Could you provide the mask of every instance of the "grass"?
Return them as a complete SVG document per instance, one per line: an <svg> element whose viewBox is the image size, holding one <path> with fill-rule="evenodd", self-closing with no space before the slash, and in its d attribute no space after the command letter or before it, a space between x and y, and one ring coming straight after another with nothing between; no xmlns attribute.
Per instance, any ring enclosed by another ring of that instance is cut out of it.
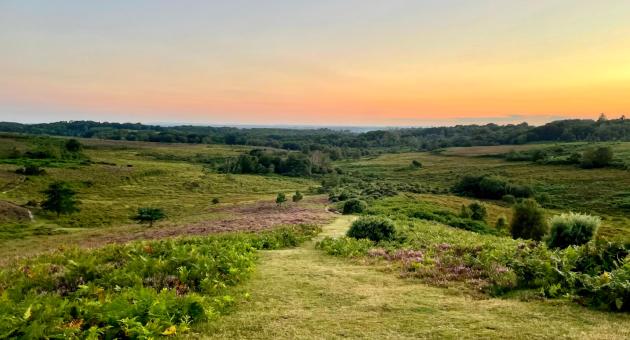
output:
<svg viewBox="0 0 630 340"><path fill-rule="evenodd" d="M587 338L621 338L630 336L630 328L622 325L630 325L630 316L593 311L561 301L536 301L526 302L513 299L480 298L472 296L460 287L442 288L432 287L412 279L401 279L383 267L375 267L328 256L314 249L312 243L307 243L299 248L262 252L260 263L251 280L241 288L252 297L236 305L233 313L203 327L191 337L214 339L248 338L255 339L284 338L368 338L377 339L448 338ZM324 235L341 235L352 219L344 217L324 228Z"/></svg>
<svg viewBox="0 0 630 340"><path fill-rule="evenodd" d="M365 178L371 181L380 181L417 184L429 192L447 192L463 175L487 173L504 177L514 182L533 186L538 194L545 196L549 199L544 205L553 212L571 211L594 214L602 217L603 221L600 233L611 239L626 240L630 239L630 220L626 204L630 201L630 172L616 168L593 169L582 169L568 165L541 165L528 162L508 162L499 158L461 156L461 149L456 155L450 156L423 152L388 154L365 158L356 161L348 160L335 163L351 176ZM615 143L615 149L621 157L626 157L630 152L630 143ZM410 165L413 160L419 160L424 166L419 169L413 169ZM483 147L487 149L496 147Z"/></svg>

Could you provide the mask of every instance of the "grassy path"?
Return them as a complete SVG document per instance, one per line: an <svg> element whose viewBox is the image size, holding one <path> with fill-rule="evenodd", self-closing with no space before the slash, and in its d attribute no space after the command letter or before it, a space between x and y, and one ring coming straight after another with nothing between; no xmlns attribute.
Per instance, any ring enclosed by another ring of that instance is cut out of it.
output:
<svg viewBox="0 0 630 340"><path fill-rule="evenodd" d="M328 256L315 249L312 241L298 248L263 252L259 266L251 281L242 288L251 294L251 299L239 304L231 314L212 322L192 336L221 339L246 338L250 339L295 338L321 339L342 338L365 338L380 339L421 338L599 338L606 339L630 337L630 317L626 315L596 312L571 304L559 302L525 302L503 299L476 299L456 289L436 288L411 280L399 279L396 274L380 271L375 268ZM324 228L325 236L341 236L352 221L352 217L343 216Z"/></svg>

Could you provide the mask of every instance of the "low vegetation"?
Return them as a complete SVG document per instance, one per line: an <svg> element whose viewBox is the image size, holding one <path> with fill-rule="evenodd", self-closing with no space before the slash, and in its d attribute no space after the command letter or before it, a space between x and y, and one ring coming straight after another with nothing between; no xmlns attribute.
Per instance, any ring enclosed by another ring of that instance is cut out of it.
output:
<svg viewBox="0 0 630 340"><path fill-rule="evenodd" d="M95 250L67 250L25 261L14 267L0 271L0 338L63 338L76 337L107 338L147 338L186 332L201 321L210 320L222 313L236 300L230 293L230 289L248 277L254 267L257 249L275 249L295 246L317 233L319 228L311 226L294 226L256 234L237 234L114 245Z"/></svg>

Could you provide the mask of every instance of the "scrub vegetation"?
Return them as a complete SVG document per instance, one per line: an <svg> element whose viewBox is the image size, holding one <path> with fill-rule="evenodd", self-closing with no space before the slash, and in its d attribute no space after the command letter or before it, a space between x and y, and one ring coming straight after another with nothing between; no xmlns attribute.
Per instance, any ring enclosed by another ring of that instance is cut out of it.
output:
<svg viewBox="0 0 630 340"><path fill-rule="evenodd" d="M358 133L328 130L240 129L200 127L160 127L135 124L72 122L33 125L0 123L0 155L0 338L153 338L173 336L196 338L384 338L463 337L517 338L530 337L617 338L630 337L630 169L629 123L623 119L592 121L560 121L537 127L522 125L387 130Z"/></svg>

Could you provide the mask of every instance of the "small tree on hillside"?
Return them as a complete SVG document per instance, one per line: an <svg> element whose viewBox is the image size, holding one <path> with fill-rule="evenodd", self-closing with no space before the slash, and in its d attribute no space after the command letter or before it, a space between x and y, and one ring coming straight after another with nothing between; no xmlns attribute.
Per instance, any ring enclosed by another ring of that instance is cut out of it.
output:
<svg viewBox="0 0 630 340"><path fill-rule="evenodd" d="M65 182L54 182L45 190L43 192L46 198L41 205L44 210L55 212L58 218L62 214L68 214L79 211L78 207L79 203L76 199L76 192L70 188Z"/></svg>
<svg viewBox="0 0 630 340"><path fill-rule="evenodd" d="M299 192L301 191L296 191L296 192L292 197L292 201L296 203L302 200L303 199L303 195Z"/></svg>
<svg viewBox="0 0 630 340"><path fill-rule="evenodd" d="M614 155L611 146L603 146L605 147L592 148L585 151L582 155L580 166L584 168L597 168L609 166L612 161Z"/></svg>
<svg viewBox="0 0 630 340"><path fill-rule="evenodd" d="M152 227L154 222L165 218L167 216L162 209L158 208L151 208L145 207L143 208L139 208L137 213L132 219L137 221L140 223L149 223L149 227Z"/></svg>
<svg viewBox="0 0 630 340"><path fill-rule="evenodd" d="M543 211L535 200L531 199L526 199L521 202L513 206L513 216L511 226L511 233L514 239L520 238L536 240L538 241L542 240L547 233L548 227Z"/></svg>
<svg viewBox="0 0 630 340"><path fill-rule="evenodd" d="M468 207L470 211L470 218L474 220L482 221L486 219L487 215L487 212L485 207L482 203L478 202L472 202Z"/></svg>
<svg viewBox="0 0 630 340"><path fill-rule="evenodd" d="M278 193L276 199L276 201L277 205L281 205L285 202L287 201L286 196L284 193Z"/></svg>
<svg viewBox="0 0 630 340"><path fill-rule="evenodd" d="M82 147L81 143L76 139L70 139L66 141L65 146L66 150L70 152L77 152L81 151Z"/></svg>

